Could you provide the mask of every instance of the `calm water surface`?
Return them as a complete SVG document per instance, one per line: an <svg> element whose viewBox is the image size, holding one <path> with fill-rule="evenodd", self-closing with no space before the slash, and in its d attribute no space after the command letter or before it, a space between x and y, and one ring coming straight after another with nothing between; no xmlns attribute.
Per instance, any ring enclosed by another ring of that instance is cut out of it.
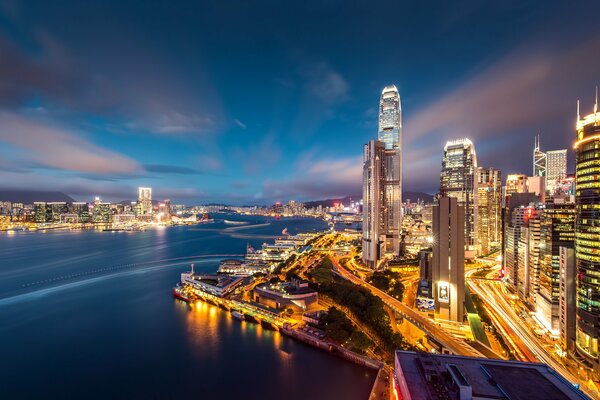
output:
<svg viewBox="0 0 600 400"><path fill-rule="evenodd" d="M233 320L228 313L208 304L198 304L192 307L171 298L171 287L178 281L180 273L189 269L189 263L194 262L198 271L213 272L218 267L219 257L196 257L203 255L244 253L248 242L257 248L287 227L290 233L327 228L324 222L312 219L284 219L280 221L261 217L217 216L216 223L133 232L62 231L0 234L0 398L95 398L286 399L367 399L375 373L253 324ZM228 225L224 219L246 221L247 225Z"/></svg>

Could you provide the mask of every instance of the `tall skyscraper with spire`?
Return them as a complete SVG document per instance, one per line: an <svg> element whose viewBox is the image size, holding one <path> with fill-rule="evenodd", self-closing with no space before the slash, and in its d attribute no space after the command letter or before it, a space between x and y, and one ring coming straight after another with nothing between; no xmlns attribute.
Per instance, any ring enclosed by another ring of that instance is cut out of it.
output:
<svg viewBox="0 0 600 400"><path fill-rule="evenodd" d="M375 267L384 253L398 255L400 251L400 235L402 216L402 159L401 155L402 133L401 110L400 97L396 86L391 85L384 88L380 97L379 112L378 140L372 140L364 147L363 182L363 259L368 266Z"/></svg>

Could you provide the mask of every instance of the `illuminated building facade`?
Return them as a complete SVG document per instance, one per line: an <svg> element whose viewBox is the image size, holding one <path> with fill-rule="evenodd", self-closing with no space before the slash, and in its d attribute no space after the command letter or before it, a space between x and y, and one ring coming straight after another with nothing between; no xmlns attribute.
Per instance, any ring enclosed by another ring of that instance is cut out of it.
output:
<svg viewBox="0 0 600 400"><path fill-rule="evenodd" d="M501 171L493 168L488 168L478 167L476 176L477 186L477 236L478 244L481 254L486 254L490 252L492 248L499 246L501 242L502 228L501 195L502 189L502 182Z"/></svg>
<svg viewBox="0 0 600 400"><path fill-rule="evenodd" d="M546 189L551 195L554 193L556 186L567 178L567 152L566 148L561 150L546 151L547 158L546 162L547 164L546 175Z"/></svg>
<svg viewBox="0 0 600 400"><path fill-rule="evenodd" d="M527 237L529 250L527 262L528 264L528 269L527 273L528 277L528 291L524 295L524 300L533 307L535 304L536 298L539 291L539 268L540 248L541 226L540 212L536 212L531 218L529 218L527 230Z"/></svg>
<svg viewBox="0 0 600 400"><path fill-rule="evenodd" d="M575 342L576 310L576 289L575 252L573 247L560 247L559 254L560 277L559 304L559 318L560 340L561 346L564 350L573 351Z"/></svg>
<svg viewBox="0 0 600 400"><path fill-rule="evenodd" d="M385 149L384 143L377 140L372 140L364 146L363 163L363 237L362 241L363 259L366 265L372 268L376 267L385 250L385 237L387 217L387 211L384 185L384 177L386 176Z"/></svg>
<svg viewBox="0 0 600 400"><path fill-rule="evenodd" d="M384 143L385 149L384 161L385 165L384 187L385 205L388 209L386 214L385 231L385 252L398 255L400 251L400 231L402 224L402 120L400 96L396 86L390 85L383 89L380 100L379 111L378 140Z"/></svg>
<svg viewBox="0 0 600 400"><path fill-rule="evenodd" d="M396 255L400 254L400 232L402 224L402 199L401 186L402 160L401 156L402 130L400 97L397 88L392 85L384 88L381 95L379 109L378 140L372 140L364 146L363 159L363 261L372 268L376 267L378 263L385 253Z"/></svg>
<svg viewBox="0 0 600 400"><path fill-rule="evenodd" d="M463 206L465 215L464 220L464 230L465 250L474 250L477 242L476 236L477 204L475 172L477 168L477 160L474 145L469 139L460 139L447 142L444 148L444 154L442 162L442 166L440 188L440 195L443 197L452 197L457 199L459 205Z"/></svg>
<svg viewBox="0 0 600 400"><path fill-rule="evenodd" d="M138 210L139 215L147 214L152 214L153 209L152 204L152 189L145 187L139 187L138 192L138 205L137 203Z"/></svg>
<svg viewBox="0 0 600 400"><path fill-rule="evenodd" d="M535 139L534 145L533 156L533 177L546 177L546 154L540 150L540 145L539 134Z"/></svg>
<svg viewBox="0 0 600 400"><path fill-rule="evenodd" d="M112 222L112 213L110 207L110 203L105 203L102 202L94 204L93 209L92 217L94 223L99 223L106 224Z"/></svg>
<svg viewBox="0 0 600 400"><path fill-rule="evenodd" d="M559 199L546 203L541 216L540 251L539 260L539 291L536 297L536 311L538 318L548 330L554 333L558 333L559 329L560 259L560 247L573 247L575 234L574 228L575 220L575 205L569 202L565 202Z"/></svg>
<svg viewBox="0 0 600 400"><path fill-rule="evenodd" d="M465 210L464 206L460 205L455 197L440 197L438 203L433 209L433 221L432 228L433 236L432 259L432 274L435 314L442 319L463 323L464 313L464 229Z"/></svg>
<svg viewBox="0 0 600 400"><path fill-rule="evenodd" d="M576 126L577 132L577 141L574 146L576 163L576 210L575 243L577 279L577 285L576 354L585 364L593 368L596 373L600 373L600 363L598 349L598 342L600 335L600 182L600 115L596 102L594 113L578 119Z"/></svg>
<svg viewBox="0 0 600 400"><path fill-rule="evenodd" d="M527 175L521 174L508 174L506 182L505 194L508 195L515 193L528 193L528 179Z"/></svg>

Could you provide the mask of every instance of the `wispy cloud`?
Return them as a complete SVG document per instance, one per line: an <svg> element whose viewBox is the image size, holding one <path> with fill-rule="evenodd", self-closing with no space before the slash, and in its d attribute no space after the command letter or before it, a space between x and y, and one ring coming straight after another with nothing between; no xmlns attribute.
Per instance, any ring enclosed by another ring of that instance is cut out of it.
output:
<svg viewBox="0 0 600 400"><path fill-rule="evenodd" d="M234 123L239 127L243 129L247 129L247 125L239 120L240 119L234 119Z"/></svg>
<svg viewBox="0 0 600 400"><path fill-rule="evenodd" d="M567 148L574 139L575 103L580 96L590 94L584 103L590 110L594 84L599 78L600 64L599 35L585 42L557 49L538 42L529 42L458 87L427 106L405 121L405 144L404 177L417 185L424 181L437 182L439 169L431 167L440 165L443 144L447 139L469 137L475 141L480 165L513 168L528 161L531 149L530 140L537 133L542 132L542 143L545 148Z"/></svg>
<svg viewBox="0 0 600 400"><path fill-rule="evenodd" d="M311 200L332 197L341 197L349 195L355 195L361 193L362 177L362 159L358 156L348 158L327 158L314 161L303 171L290 179L282 180L265 180L260 194L261 198L273 200L283 199Z"/></svg>
<svg viewBox="0 0 600 400"><path fill-rule="evenodd" d="M154 164L143 164L144 169L148 172L160 173L163 174L172 174L189 175L202 174L202 171L195 169L191 168L172 165Z"/></svg>
<svg viewBox="0 0 600 400"><path fill-rule="evenodd" d="M281 158L282 152L275 140L275 135L271 134L267 134L258 142L250 145L244 148L239 147L233 150L233 155L241 161L244 171L248 175L255 175L271 168L279 162Z"/></svg>
<svg viewBox="0 0 600 400"><path fill-rule="evenodd" d="M100 174L117 174L138 173L144 169L134 160L118 153L98 146L83 138L80 133L46 123L35 122L13 113L3 112L0 115L0 141L16 147L23 151L24 157L40 165L52 168L85 173Z"/></svg>
<svg viewBox="0 0 600 400"><path fill-rule="evenodd" d="M302 68L301 73L307 80L307 87L309 92L325 103L338 103L347 99L349 88L349 84L340 73L332 69L328 63L324 62Z"/></svg>

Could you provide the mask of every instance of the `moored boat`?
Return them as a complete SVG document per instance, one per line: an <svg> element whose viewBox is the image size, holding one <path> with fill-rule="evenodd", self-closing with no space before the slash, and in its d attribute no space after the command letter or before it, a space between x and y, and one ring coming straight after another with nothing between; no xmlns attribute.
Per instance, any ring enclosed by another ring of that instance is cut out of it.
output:
<svg viewBox="0 0 600 400"><path fill-rule="evenodd" d="M182 287L178 285L179 286L174 287L173 290L173 295L175 298L189 303L190 302L192 301L191 298L184 293Z"/></svg>
<svg viewBox="0 0 600 400"><path fill-rule="evenodd" d="M257 318L250 314L245 314L244 316L246 321L250 322L259 323L261 322L257 319Z"/></svg>
<svg viewBox="0 0 600 400"><path fill-rule="evenodd" d="M264 319L263 318L260 322L262 326L266 329L273 330L277 331L278 330L277 326L270 322Z"/></svg>
<svg viewBox="0 0 600 400"><path fill-rule="evenodd" d="M235 310L233 310L232 309L231 314L234 319L243 320L244 320L244 315L241 313Z"/></svg>

